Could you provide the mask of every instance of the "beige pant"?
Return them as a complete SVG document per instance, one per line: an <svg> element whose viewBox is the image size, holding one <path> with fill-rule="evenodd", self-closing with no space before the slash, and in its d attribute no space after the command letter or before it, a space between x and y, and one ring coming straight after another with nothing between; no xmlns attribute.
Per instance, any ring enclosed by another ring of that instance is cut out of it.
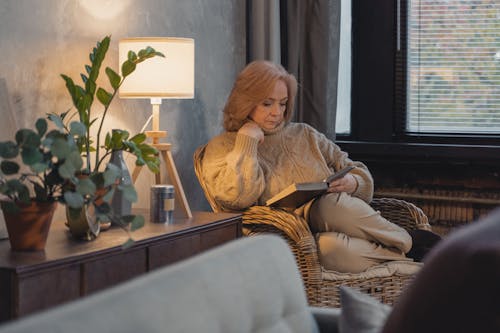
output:
<svg viewBox="0 0 500 333"><path fill-rule="evenodd" d="M402 228L388 221L361 199L349 195L345 193L329 193L316 200L311 207L309 214L309 223L313 233L319 233L317 238L320 258L322 265L327 269L343 272L350 272L355 273L363 271L370 267L389 260L407 260L404 254L409 251L412 245L411 236Z"/></svg>

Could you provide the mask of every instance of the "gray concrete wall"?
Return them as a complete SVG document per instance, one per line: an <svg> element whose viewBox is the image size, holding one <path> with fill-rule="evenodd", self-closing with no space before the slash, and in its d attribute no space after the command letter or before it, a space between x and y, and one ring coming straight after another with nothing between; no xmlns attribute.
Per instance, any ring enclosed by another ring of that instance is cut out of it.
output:
<svg viewBox="0 0 500 333"><path fill-rule="evenodd" d="M88 54L97 41L106 35L112 35L111 45L104 64L118 70L118 42L120 38L147 36L190 37L195 39L195 100L164 100L161 106L160 127L169 132L167 142L173 143L173 155L192 210L209 210L193 171L192 155L196 147L221 131L222 108L237 73L245 65L245 2L240 0L21 0L1 0L0 8L0 140L11 139L15 129L25 126L32 127L36 118L44 116L48 112L63 112L72 106L60 74L65 73L78 80L80 72L84 72L84 64L88 62ZM106 129L122 128L134 133L140 131L152 111L149 100L121 100L116 98L107 117ZM137 207L147 207L149 200L149 186L154 183L154 179L145 168L136 183L140 198ZM134 159L128 156L127 163L132 168ZM96 104L96 113L103 112ZM107 85L102 73L102 84Z"/></svg>

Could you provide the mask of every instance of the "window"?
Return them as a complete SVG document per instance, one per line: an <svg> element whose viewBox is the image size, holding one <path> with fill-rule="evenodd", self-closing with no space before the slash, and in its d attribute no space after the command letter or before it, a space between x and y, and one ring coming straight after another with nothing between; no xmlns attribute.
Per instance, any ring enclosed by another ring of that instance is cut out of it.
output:
<svg viewBox="0 0 500 333"><path fill-rule="evenodd" d="M407 107L406 132L413 133L500 133L500 3L496 0L409 0L407 11Z"/></svg>
<svg viewBox="0 0 500 333"><path fill-rule="evenodd" d="M337 134L337 140L344 149L361 160L385 161L406 159L410 158L417 163L489 163L500 164L500 65L497 54L500 50L500 3L496 0L379 0L375 1L352 1L352 74L351 131L347 134ZM456 20L450 32L438 31L431 35L428 27L435 29L451 24L451 20ZM431 4L440 7L436 7L422 11ZM488 30L475 31L477 27ZM480 8L484 16L478 16ZM431 51L436 57L429 57ZM464 27L468 21L470 28ZM430 113L434 118L428 119Z"/></svg>
<svg viewBox="0 0 500 333"><path fill-rule="evenodd" d="M338 134L349 134L351 126L350 122L351 118L351 48L351 0L341 0L340 31L338 80L337 83L336 132Z"/></svg>

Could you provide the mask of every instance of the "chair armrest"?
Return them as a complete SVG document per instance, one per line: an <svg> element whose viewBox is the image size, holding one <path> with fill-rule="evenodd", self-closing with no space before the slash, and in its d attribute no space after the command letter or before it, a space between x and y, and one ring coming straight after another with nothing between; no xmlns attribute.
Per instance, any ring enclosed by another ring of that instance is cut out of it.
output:
<svg viewBox="0 0 500 333"><path fill-rule="evenodd" d="M403 200L392 198L374 198L370 204L374 209L379 211L383 217L396 224L408 230L418 229L431 230L431 227L425 214L420 208L409 202Z"/></svg>
<svg viewBox="0 0 500 333"><path fill-rule="evenodd" d="M310 285L320 286L322 282L322 277L321 268L317 252L316 240L311 232L307 223L303 218L289 211L278 208L272 208L265 206L253 206L243 212L243 231L245 235L250 236L265 233L272 233L277 234L284 238L290 247L294 255L305 285L307 290Z"/></svg>
<svg viewBox="0 0 500 333"><path fill-rule="evenodd" d="M335 333L339 331L338 329L339 321L341 310L338 308L313 307L309 307L314 318L315 319L319 329L319 332L324 332Z"/></svg>
<svg viewBox="0 0 500 333"><path fill-rule="evenodd" d="M298 243L305 238L313 237L308 225L306 221L301 217L292 212L283 209L264 206L252 206L243 212L243 224L248 225L252 224L269 225L274 227L282 231L294 241Z"/></svg>

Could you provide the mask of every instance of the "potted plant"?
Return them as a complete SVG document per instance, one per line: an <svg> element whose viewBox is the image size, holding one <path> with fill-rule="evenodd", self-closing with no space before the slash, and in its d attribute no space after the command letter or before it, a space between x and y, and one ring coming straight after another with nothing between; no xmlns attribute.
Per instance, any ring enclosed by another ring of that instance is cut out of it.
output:
<svg viewBox="0 0 500 333"><path fill-rule="evenodd" d="M150 47L145 48L137 53L129 51L128 58L121 66L121 75L107 66L105 72L111 88L111 93L96 83L110 43L110 36L105 36L93 49L89 56L90 64L85 66L86 73L80 75L83 85L77 85L68 75L62 75L76 111L67 111L61 114L50 114L49 118L56 124L58 128L67 132L72 132L68 124L76 114L82 127L75 137L76 144L84 161L82 168L76 171L77 177L73 178L71 184L65 188L62 200L66 203L69 223L71 231L71 222L86 220L89 215L86 208L95 211L96 222L88 221L83 224L90 224L85 237L90 238L97 236L100 221L107 220L123 227L129 226L133 230L141 227L144 223L143 217L133 215L119 216L114 213L110 206L110 201L115 191L119 190L133 202L138 198L132 183L128 185L117 183L117 179L121 177L120 170L114 165L109 163L109 157L112 151L120 150L133 154L136 158L135 165L145 165L155 173L159 171L159 160L157 150L145 142L146 138L145 133L140 133L129 138L129 133L124 130L115 130L103 136L103 128L110 105L127 76L133 73L138 64L150 58L157 56L164 57L164 55ZM103 115L99 116L93 113L93 104L96 98L104 107ZM91 134L92 126L98 126L95 138ZM79 237L81 232L73 228L74 235Z"/></svg>
<svg viewBox="0 0 500 333"><path fill-rule="evenodd" d="M76 122L71 122L69 131L53 130L48 131L48 124L45 119L41 118L35 122L35 130L29 129L21 129L16 132L14 140L0 142L0 193L4 196L0 202L5 219L12 250L43 250L45 245L52 217L58 201L62 201L63 189L74 175L74 171L82 168L83 162L74 137L81 126Z"/></svg>

